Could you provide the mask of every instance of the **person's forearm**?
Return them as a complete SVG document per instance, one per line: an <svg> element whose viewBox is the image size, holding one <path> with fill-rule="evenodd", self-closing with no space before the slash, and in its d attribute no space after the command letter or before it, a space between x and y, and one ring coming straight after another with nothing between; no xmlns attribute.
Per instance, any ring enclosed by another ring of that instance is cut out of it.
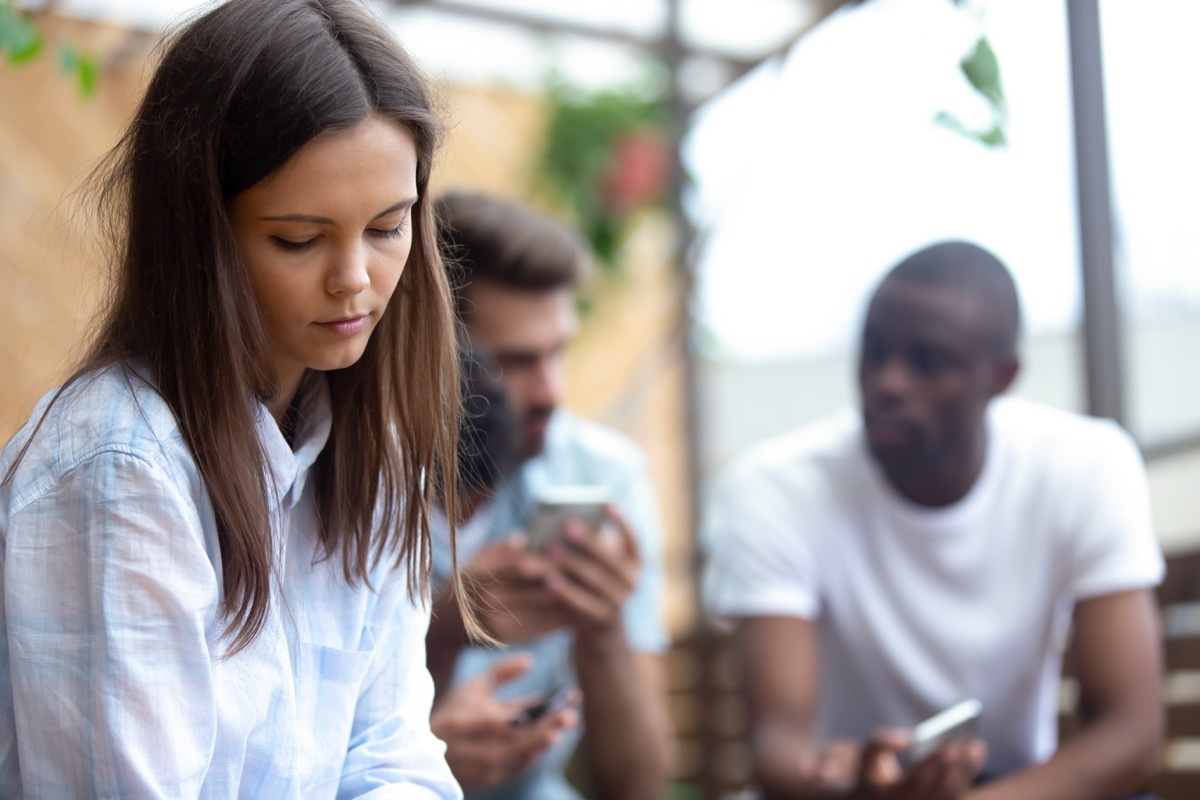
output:
<svg viewBox="0 0 1200 800"><path fill-rule="evenodd" d="M440 697L451 681L457 658L467 639L459 608L452 591L447 587L436 595L433 602L431 619L426 638L426 660L435 688L435 697Z"/></svg>
<svg viewBox="0 0 1200 800"><path fill-rule="evenodd" d="M574 655L579 684L582 691L585 729L585 756L598 796L612 800L633 800L662 797L669 775L672 744L663 698L658 696L655 687L644 686L635 656L621 626L603 634L577 638Z"/></svg>
<svg viewBox="0 0 1200 800"><path fill-rule="evenodd" d="M1094 723L1072 738L1048 762L979 788L969 795L969 800L1102 800L1130 795L1142 789L1159 766L1161 739L1161 722L1156 715L1132 714L1122 715L1114 714Z"/></svg>

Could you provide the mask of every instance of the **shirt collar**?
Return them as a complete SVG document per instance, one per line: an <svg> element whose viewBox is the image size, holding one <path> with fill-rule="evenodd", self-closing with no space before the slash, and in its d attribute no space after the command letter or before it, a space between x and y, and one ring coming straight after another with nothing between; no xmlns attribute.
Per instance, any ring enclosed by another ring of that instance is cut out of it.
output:
<svg viewBox="0 0 1200 800"><path fill-rule="evenodd" d="M256 406L256 426L273 486L272 500L275 505L291 508L297 503L305 488L310 469L326 445L331 431L332 413L327 379L325 374L310 372L300 389L294 448L288 444L271 413L263 403Z"/></svg>

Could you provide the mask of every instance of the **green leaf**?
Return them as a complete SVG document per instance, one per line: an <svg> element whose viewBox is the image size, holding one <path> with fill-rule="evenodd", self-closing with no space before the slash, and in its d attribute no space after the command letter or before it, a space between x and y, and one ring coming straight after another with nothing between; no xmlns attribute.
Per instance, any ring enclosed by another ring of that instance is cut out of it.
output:
<svg viewBox="0 0 1200 800"><path fill-rule="evenodd" d="M17 66L28 62L38 55L42 48L44 42L40 36L34 33L21 44L9 47L9 62Z"/></svg>
<svg viewBox="0 0 1200 800"><path fill-rule="evenodd" d="M79 57L78 53L72 45L68 44L60 44L58 52L60 69L64 72L74 72L77 68Z"/></svg>
<svg viewBox="0 0 1200 800"><path fill-rule="evenodd" d="M935 116L935 123L947 128L957 133L969 136L969 132L965 125L955 116L948 112L942 111Z"/></svg>
<svg viewBox="0 0 1200 800"><path fill-rule="evenodd" d="M935 123L947 128L961 135L975 140L991 148L997 148L1006 146L1007 140L1002 121L995 122L990 129L983 131L973 130L967 127L953 114L944 111L938 113L934 119Z"/></svg>
<svg viewBox="0 0 1200 800"><path fill-rule="evenodd" d="M14 64L22 64L35 57L42 47L43 41L38 31L30 21L18 15L11 3L0 2L0 52L7 51L9 55L9 61Z"/></svg>
<svg viewBox="0 0 1200 800"><path fill-rule="evenodd" d="M92 97L95 93L99 76L99 66L95 56L85 55L79 58L76 71L81 94L85 97Z"/></svg>
<svg viewBox="0 0 1200 800"><path fill-rule="evenodd" d="M993 148L1005 146L1007 142L1006 136L1003 129L1000 124L995 124L989 131L981 133L974 131L971 135L983 144Z"/></svg>
<svg viewBox="0 0 1200 800"><path fill-rule="evenodd" d="M572 211L602 265L613 265L618 258L625 220L606 208L602 188L603 179L610 169L615 144L624 133L643 127L659 125L665 117L665 108L662 102L632 91L586 92L563 82L553 74L547 79L548 121L535 176L538 185L556 201Z"/></svg>
<svg viewBox="0 0 1200 800"><path fill-rule="evenodd" d="M996 55L985 37L981 37L972 52L960 62L960 68L972 86L990 102L995 109L1002 110L1005 104L1003 92L1001 87L999 67Z"/></svg>

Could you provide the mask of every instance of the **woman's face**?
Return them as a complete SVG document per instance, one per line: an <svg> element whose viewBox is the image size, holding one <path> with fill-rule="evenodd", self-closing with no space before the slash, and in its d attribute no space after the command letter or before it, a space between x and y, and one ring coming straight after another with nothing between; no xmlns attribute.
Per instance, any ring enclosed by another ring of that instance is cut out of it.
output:
<svg viewBox="0 0 1200 800"><path fill-rule="evenodd" d="M245 264L272 349L284 408L291 402L306 369L333 370L353 365L363 354L372 332L384 313L405 266L412 244L411 208L417 199L416 179L417 157L413 138L401 124L373 116L348 129L321 134L296 152L283 166L257 184L234 197L231 208L235 238Z"/></svg>

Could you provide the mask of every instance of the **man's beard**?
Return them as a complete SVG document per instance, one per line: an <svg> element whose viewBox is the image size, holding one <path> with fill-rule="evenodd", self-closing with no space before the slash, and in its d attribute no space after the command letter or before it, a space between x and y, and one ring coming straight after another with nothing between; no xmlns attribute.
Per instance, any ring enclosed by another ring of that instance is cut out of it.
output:
<svg viewBox="0 0 1200 800"><path fill-rule="evenodd" d="M544 448L546 431L550 419L555 409L551 406L540 406L529 409L522 417L521 424L522 440L520 458L524 460L534 457L540 454ZM535 426L539 427L539 431L536 435L529 433L530 429Z"/></svg>

